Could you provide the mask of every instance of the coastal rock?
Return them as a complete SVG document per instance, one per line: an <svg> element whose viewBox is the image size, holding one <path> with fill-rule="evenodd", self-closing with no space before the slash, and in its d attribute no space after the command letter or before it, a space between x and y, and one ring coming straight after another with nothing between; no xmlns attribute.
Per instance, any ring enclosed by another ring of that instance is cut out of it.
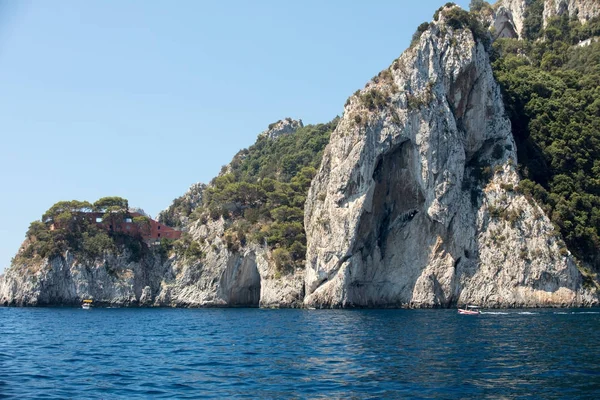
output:
<svg viewBox="0 0 600 400"><path fill-rule="evenodd" d="M0 305L27 306L60 305L80 305L83 299L92 299L95 305L106 306L220 307L250 306L273 307L298 307L302 305L304 280L302 269L281 273L277 271L268 248L254 244L235 249L229 248L222 238L226 228L226 222L222 219L194 224L190 230L190 235L202 244L202 257L192 258L172 253L168 260L161 254L160 246L150 244L140 261L130 262L131 255L126 251L119 255L108 252L103 258L95 260L79 260L71 253L29 264L14 264L0 279Z"/></svg>
<svg viewBox="0 0 600 400"><path fill-rule="evenodd" d="M266 136L270 139L275 139L282 135L286 135L295 133L298 129L304 126L301 120L295 120L288 117L284 119L278 121L270 125L269 125L268 129L262 132L260 136Z"/></svg>
<svg viewBox="0 0 600 400"><path fill-rule="evenodd" d="M270 255L268 248L254 244L235 248L227 245L223 238L227 223L221 218L217 220L194 224L189 231L193 239L203 244L201 248L204 257L194 261L180 257L172 257L173 273L171 279L165 279L161 285L161 290L155 301L156 306L185 306L190 307L227 306L297 307L301 305L303 296L303 271L299 270L288 274L278 274Z"/></svg>
<svg viewBox="0 0 600 400"><path fill-rule="evenodd" d="M348 100L343 116L332 135L307 197L304 218L307 240L306 267L283 271L276 267L272 250L266 243L247 243L238 237L232 240L236 228L227 211L242 209L235 202L220 204L226 211L213 214L201 208L208 185L197 183L158 216L161 223L184 231L177 250L156 242L146 242L138 258L122 248L90 261L71 251L49 259L18 259L0 279L0 306L79 305L83 299L92 299L96 305L127 306L202 307L258 306L271 307L447 307L467 303L490 307L575 306L597 304L598 298L584 288L582 273L553 226L537 204L520 193L515 143L484 44L458 18L448 23L446 6L420 38L397 60ZM521 37L528 0L503 0L498 7L486 9L485 23L493 24L496 37ZM287 118L273 124L259 136L263 143L297 132L303 121ZM578 10L586 17L598 12L589 2L572 0L545 3L546 10L554 10L552 15ZM250 152L242 149L220 175L231 173Z"/></svg>
<svg viewBox="0 0 600 400"><path fill-rule="evenodd" d="M582 288L582 278L575 263L539 207L518 192L519 177L516 171L516 150L498 86L494 80L487 52L469 29L455 29L446 23L443 11L439 20L424 32L417 43L349 100L343 116L326 149L321 166L312 184L306 204L307 256L305 305L309 307L444 307L465 303L492 306L585 305L594 303L598 300Z"/></svg>
<svg viewBox="0 0 600 400"><path fill-rule="evenodd" d="M80 305L83 299L92 299L96 305L131 306L148 303L159 292L161 280L170 266L161 261L160 257L152 253L147 254L137 262L130 261L130 254L108 254L102 259L85 261L76 259L70 251L64 255L31 263L13 265L0 280L0 305L34 306L51 305Z"/></svg>

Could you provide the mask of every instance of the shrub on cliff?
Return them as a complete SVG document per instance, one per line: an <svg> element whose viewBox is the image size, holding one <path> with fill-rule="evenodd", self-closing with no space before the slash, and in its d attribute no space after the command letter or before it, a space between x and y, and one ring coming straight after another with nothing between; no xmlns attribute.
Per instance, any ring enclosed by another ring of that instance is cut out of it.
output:
<svg viewBox="0 0 600 400"><path fill-rule="evenodd" d="M304 204L311 181L321 161L323 151L339 119L337 118L327 124L309 125L299 128L294 135L279 136L276 141L261 135L253 146L239 152L231 162L229 168L211 182L211 186L203 194L204 205L191 213L190 218L198 220L223 217L228 220L228 227L223 237L230 251L236 251L249 240L276 249L279 255L288 254L289 260L285 265L303 266L306 248L306 237L304 229ZM284 257L278 256L280 265Z"/></svg>
<svg viewBox="0 0 600 400"><path fill-rule="evenodd" d="M594 43L584 47L573 47L572 44L588 38L600 25L597 19L592 19L585 26L565 16L550 19L544 31L535 17L530 15L526 25L526 38L544 37L544 40L525 40L503 39L495 41L493 51L493 67L496 78L501 86L507 112L512 124L513 132L517 145L520 171L524 179L520 185L520 190L540 203L564 238L571 252L580 258L600 268L600 171L600 43Z"/></svg>
<svg viewBox="0 0 600 400"><path fill-rule="evenodd" d="M140 237L136 237L122 233L107 231L97 226L95 222L85 217L85 213L95 210L105 210L104 221L122 220L127 214L128 200L118 197L106 197L92 204L86 201L60 201L50 207L42 216L42 220L32 222L27 232L24 247L17 255L13 261L27 263L33 260L39 260L63 255L67 250L80 257L92 259L100 257L106 252L111 252L128 249L132 257L132 261L136 261L140 258L145 245ZM133 222L150 225L146 217L136 217Z"/></svg>

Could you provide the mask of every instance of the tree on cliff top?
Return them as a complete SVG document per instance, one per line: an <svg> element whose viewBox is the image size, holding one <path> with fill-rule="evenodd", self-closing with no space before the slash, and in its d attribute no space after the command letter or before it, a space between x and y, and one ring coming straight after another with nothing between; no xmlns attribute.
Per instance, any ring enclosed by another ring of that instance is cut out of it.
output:
<svg viewBox="0 0 600 400"><path fill-rule="evenodd" d="M95 211L106 211L110 209L114 210L119 209L128 210L129 206L128 205L128 200L121 197L115 196L109 197L104 197L94 202L93 207Z"/></svg>

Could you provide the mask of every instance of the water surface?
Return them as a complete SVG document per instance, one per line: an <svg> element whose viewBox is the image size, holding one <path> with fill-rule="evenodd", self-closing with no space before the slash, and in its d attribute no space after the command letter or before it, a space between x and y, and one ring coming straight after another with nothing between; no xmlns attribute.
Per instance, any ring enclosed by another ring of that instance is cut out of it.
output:
<svg viewBox="0 0 600 400"><path fill-rule="evenodd" d="M498 311L478 316L460 316L453 310L272 310L250 309L100 309L86 310L67 308L0 308L0 398L237 398L479 398L485 397L566 398L600 398L600 312L593 310L522 310Z"/></svg>

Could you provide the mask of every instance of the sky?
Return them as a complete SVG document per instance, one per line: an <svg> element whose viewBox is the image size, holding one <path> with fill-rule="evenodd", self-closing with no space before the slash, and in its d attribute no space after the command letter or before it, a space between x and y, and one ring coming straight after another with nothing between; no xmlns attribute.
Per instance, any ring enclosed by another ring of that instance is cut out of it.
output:
<svg viewBox="0 0 600 400"><path fill-rule="evenodd" d="M342 113L345 100L403 52L420 22L428 21L444 0L300 1L203 1L129 0L51 1L0 0L0 219L0 273L7 267L24 238L27 228L58 200L94 200L106 196L122 196L154 217L195 182L209 182L236 152L253 144L257 135L273 122L286 117L301 119L307 124L327 122ZM460 0L455 2L467 10L469 0Z"/></svg>

